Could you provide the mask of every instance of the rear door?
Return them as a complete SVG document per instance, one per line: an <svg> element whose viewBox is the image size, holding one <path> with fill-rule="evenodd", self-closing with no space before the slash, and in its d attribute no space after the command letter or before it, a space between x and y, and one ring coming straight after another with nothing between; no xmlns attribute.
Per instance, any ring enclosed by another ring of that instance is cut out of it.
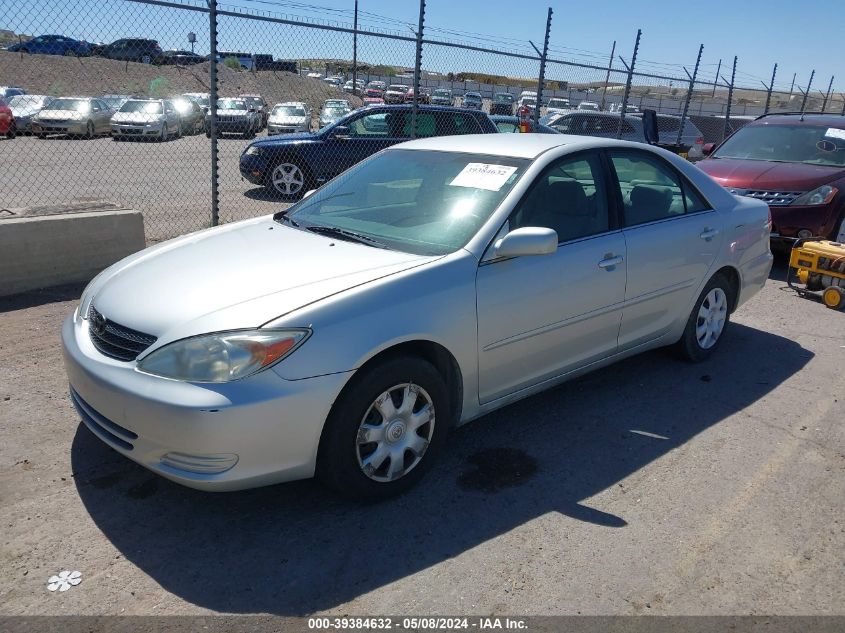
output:
<svg viewBox="0 0 845 633"><path fill-rule="evenodd" d="M623 211L624 237L626 242L628 275L619 341L620 352L664 335L679 319L686 319L689 305L703 280L707 277L720 248L724 233L721 217L687 179L662 158L649 150L609 150L608 155L616 177L616 196Z"/></svg>

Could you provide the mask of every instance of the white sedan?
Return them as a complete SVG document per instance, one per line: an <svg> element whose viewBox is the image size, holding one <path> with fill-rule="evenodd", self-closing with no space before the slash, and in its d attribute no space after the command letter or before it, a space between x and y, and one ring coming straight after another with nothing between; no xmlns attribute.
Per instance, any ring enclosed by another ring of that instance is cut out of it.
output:
<svg viewBox="0 0 845 633"><path fill-rule="evenodd" d="M345 493L373 499L401 492L416 482L447 445L451 428L585 372L652 348L670 345L690 361L705 359L724 343L731 312L762 288L772 264L768 207L758 200L734 197L698 169L669 152L640 144L569 135L489 135L428 138L394 146L362 161L286 211L185 236L135 254L101 273L86 289L77 310L63 324L62 339L72 398L87 428L115 450L169 479L203 490L231 490L314 476Z"/></svg>

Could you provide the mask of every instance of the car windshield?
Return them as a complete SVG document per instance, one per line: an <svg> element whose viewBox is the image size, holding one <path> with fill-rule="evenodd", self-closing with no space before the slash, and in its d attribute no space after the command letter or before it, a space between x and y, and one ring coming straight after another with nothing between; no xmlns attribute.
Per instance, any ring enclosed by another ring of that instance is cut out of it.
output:
<svg viewBox="0 0 845 633"><path fill-rule="evenodd" d="M82 99L74 99L61 98L53 100L50 104L50 110L64 110L82 112L88 112L91 107L89 101Z"/></svg>
<svg viewBox="0 0 845 633"><path fill-rule="evenodd" d="M289 213L302 229L312 227L330 227L354 233L399 251L428 255L440 255L452 252L464 246L490 216L515 184L530 161L516 158L463 153L393 149L371 157L329 182L312 195L299 203Z"/></svg>
<svg viewBox="0 0 845 633"><path fill-rule="evenodd" d="M566 108L569 106L569 102L565 100L559 99L551 99L548 104L548 107L553 108Z"/></svg>
<svg viewBox="0 0 845 633"><path fill-rule="evenodd" d="M405 86L401 85L392 85L388 87L389 92L390 91L400 92L404 92L408 89Z"/></svg>
<svg viewBox="0 0 845 633"><path fill-rule="evenodd" d="M323 109L323 115L327 117L339 117L344 115L348 112L346 109L338 106L331 106Z"/></svg>
<svg viewBox="0 0 845 633"><path fill-rule="evenodd" d="M138 101L128 101L122 105L119 111L126 113L137 113L160 114L162 111L162 104L158 102Z"/></svg>
<svg viewBox="0 0 845 633"><path fill-rule="evenodd" d="M507 94L497 94L494 99L498 102L504 102L511 103L515 100L514 99L513 95Z"/></svg>
<svg viewBox="0 0 845 633"><path fill-rule="evenodd" d="M8 100L8 106L14 109L34 109L44 107L50 98L45 96L35 95L15 95Z"/></svg>
<svg viewBox="0 0 845 633"><path fill-rule="evenodd" d="M229 99L218 99L217 106L218 110L247 110L247 105L243 100Z"/></svg>
<svg viewBox="0 0 845 633"><path fill-rule="evenodd" d="M272 112L272 116L277 117L305 117L305 111L302 107L294 106L288 106L278 105L280 106L275 106Z"/></svg>
<svg viewBox="0 0 845 633"><path fill-rule="evenodd" d="M451 94L448 90L438 89L433 91L433 95L438 96L442 96L447 97L451 96Z"/></svg>
<svg viewBox="0 0 845 633"><path fill-rule="evenodd" d="M173 100L173 104L177 111L183 114L190 112L192 109L192 102L188 99L181 98Z"/></svg>
<svg viewBox="0 0 845 633"><path fill-rule="evenodd" d="M810 125L806 124L772 125L762 124L745 126L725 141L723 145L713 154L711 158L727 158L837 166L845 166L845 129L833 128L822 125Z"/></svg>

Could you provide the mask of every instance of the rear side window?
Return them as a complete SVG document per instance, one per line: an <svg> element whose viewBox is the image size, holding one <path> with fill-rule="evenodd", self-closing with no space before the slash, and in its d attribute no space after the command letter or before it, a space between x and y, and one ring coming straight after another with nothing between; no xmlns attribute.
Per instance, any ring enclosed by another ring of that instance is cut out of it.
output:
<svg viewBox="0 0 845 633"><path fill-rule="evenodd" d="M618 179L621 197L624 205L625 225L631 226L683 216L684 214L707 210L711 208L689 182L661 159L644 152L632 151L611 151L610 158Z"/></svg>

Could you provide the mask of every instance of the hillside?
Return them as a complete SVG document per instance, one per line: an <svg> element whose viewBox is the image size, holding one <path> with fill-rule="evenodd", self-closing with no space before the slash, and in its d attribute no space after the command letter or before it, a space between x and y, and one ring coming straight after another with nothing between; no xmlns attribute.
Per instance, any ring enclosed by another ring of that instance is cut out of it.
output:
<svg viewBox="0 0 845 633"><path fill-rule="evenodd" d="M209 63L189 67L157 66L111 60L98 57L81 58L15 53L0 50L0 85L13 85L23 87L28 93L61 96L79 95L128 94L136 96L168 97L187 92L208 92ZM266 71L255 72L234 70L218 63L218 92L220 96L232 96L243 93L261 93L269 104L286 101L305 101L318 111L324 99L347 98L356 107L360 104L360 100L319 80L282 72Z"/></svg>

